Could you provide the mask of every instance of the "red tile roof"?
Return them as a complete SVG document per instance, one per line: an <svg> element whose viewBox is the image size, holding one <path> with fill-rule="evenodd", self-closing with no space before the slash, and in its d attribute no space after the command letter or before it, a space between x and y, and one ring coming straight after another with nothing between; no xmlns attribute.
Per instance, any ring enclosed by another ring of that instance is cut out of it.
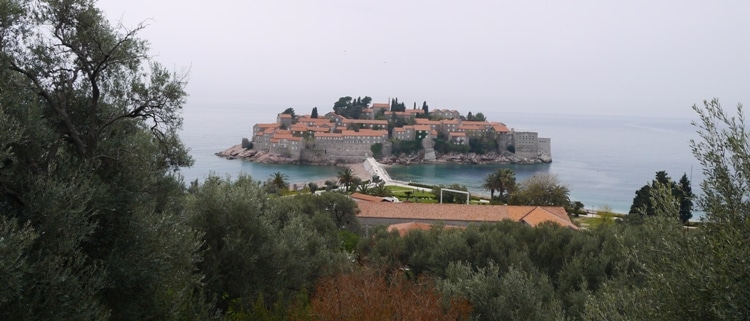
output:
<svg viewBox="0 0 750 321"><path fill-rule="evenodd" d="M515 206L495 205L434 204L414 203L393 203L359 202L360 212L357 217L366 218L399 219L441 221L448 222L452 221L475 222L497 222L508 219L518 222L524 222L534 227L543 222L552 222L567 227L578 229L570 220L562 207Z"/></svg>
<svg viewBox="0 0 750 321"><path fill-rule="evenodd" d="M356 192L350 195L350 197L356 201L380 202L384 202L385 200L384 198L375 196L368 195Z"/></svg>

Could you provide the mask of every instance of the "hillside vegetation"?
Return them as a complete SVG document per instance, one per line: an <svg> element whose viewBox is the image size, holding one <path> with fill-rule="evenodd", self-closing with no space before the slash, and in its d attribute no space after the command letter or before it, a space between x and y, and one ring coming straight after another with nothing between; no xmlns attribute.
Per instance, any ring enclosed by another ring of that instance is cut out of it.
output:
<svg viewBox="0 0 750 321"><path fill-rule="evenodd" d="M701 140L691 145L706 174L701 197L696 200L709 222L696 230L684 230L672 191L657 184L649 190L649 209L654 211L637 224L606 222L589 231L575 231L548 224L533 228L511 222L470 226L464 230L435 228L399 236L384 229L364 231L356 219L357 206L348 196L338 193L281 195L258 180L244 176L233 179L213 177L185 186L178 169L193 162L176 134L181 126L180 111L185 102L185 75L171 73L150 58L147 43L137 36L143 27L119 28L110 25L90 0L49 1L9 0L0 3L0 242L0 320L664 320L746 320L750 315L750 238L750 165L750 147L740 107L737 116L727 115L716 100L696 109Z"/></svg>

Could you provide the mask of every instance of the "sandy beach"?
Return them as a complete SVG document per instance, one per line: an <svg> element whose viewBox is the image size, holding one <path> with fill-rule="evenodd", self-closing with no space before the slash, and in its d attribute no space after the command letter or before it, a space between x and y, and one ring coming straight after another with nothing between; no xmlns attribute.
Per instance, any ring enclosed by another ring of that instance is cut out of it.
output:
<svg viewBox="0 0 750 321"><path fill-rule="evenodd" d="M365 168L363 162L358 163L341 165L341 167L345 166L351 168L355 176L364 181L373 179L370 174ZM325 188L325 181L329 180L337 183L338 185L338 178L334 176L323 180L314 181L296 182L292 182L289 187L293 189L295 184L299 188L310 183L315 183L321 188Z"/></svg>

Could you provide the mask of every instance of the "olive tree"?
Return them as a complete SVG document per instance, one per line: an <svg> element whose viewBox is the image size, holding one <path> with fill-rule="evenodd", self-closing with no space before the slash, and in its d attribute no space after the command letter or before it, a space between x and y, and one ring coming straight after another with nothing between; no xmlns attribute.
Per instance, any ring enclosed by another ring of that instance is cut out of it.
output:
<svg viewBox="0 0 750 321"><path fill-rule="evenodd" d="M17 258L2 256L0 260L10 260L17 290L0 299L0 320L41 319L115 320L182 319L205 310L195 300L201 281L194 268L198 239L180 214L182 182L174 172L193 163L177 135L181 122L180 110L185 101L185 77L168 71L150 58L146 41L137 38L142 25L129 28L112 26L90 0L53 1L8 0L0 3L0 132L4 133L0 145L0 214L12 233L31 233L25 239L30 250L22 257L23 265L16 265Z"/></svg>
<svg viewBox="0 0 750 321"><path fill-rule="evenodd" d="M629 264L621 269L623 273L620 277L607 282L600 293L588 300L584 316L591 321L606 318L613 320L744 320L750 315L750 271L746 262L750 254L750 221L747 216L750 211L750 144L741 105L737 107L736 115L727 114L717 100L705 101L702 108L694 106L699 118L695 123L701 140L691 142L693 154L702 165L705 179L701 184L702 194L696 202L705 212L704 223L696 230L688 231L682 225L681 218L676 215L680 206L668 187L660 184L650 194L656 215L646 218L641 228L631 229L632 236L624 235L620 240L632 240L620 244Z"/></svg>

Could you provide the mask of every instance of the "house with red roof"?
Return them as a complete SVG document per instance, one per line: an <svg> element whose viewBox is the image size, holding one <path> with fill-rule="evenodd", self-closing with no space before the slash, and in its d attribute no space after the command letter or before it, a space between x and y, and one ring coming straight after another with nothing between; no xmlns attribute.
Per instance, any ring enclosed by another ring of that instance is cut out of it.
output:
<svg viewBox="0 0 750 321"><path fill-rule="evenodd" d="M550 223L577 230L578 228L569 218L563 207L537 206L480 205L452 204L402 203L385 203L365 201L357 202L360 211L357 217L364 226L388 225L412 222L431 224L441 222L448 225L465 226L472 224L499 222L505 220L510 220L535 227L543 223Z"/></svg>

